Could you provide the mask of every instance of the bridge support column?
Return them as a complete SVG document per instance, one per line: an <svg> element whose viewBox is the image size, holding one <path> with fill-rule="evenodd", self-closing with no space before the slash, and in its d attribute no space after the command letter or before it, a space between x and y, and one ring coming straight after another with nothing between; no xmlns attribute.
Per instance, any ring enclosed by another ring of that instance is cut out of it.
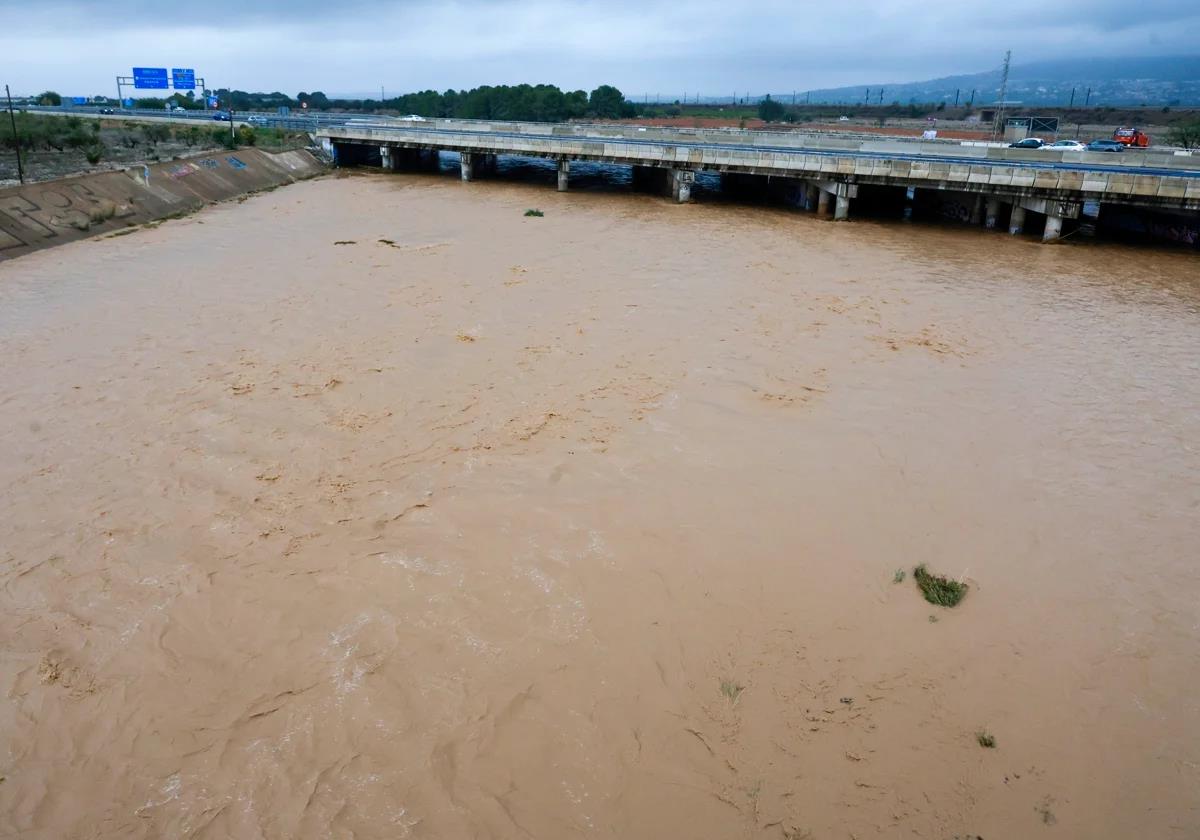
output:
<svg viewBox="0 0 1200 840"><path fill-rule="evenodd" d="M679 203L687 203L690 199L691 189L694 182L694 172L689 170L673 169L671 172L671 187L672 197Z"/></svg>
<svg viewBox="0 0 1200 840"><path fill-rule="evenodd" d="M818 206L820 190L815 184L806 183L805 209L816 212Z"/></svg>
<svg viewBox="0 0 1200 840"><path fill-rule="evenodd" d="M828 212L830 197L836 198L834 216L835 220L845 221L849 219L850 199L858 196L858 184L841 181L818 181L813 183L819 190L817 209L819 214L823 215Z"/></svg>
<svg viewBox="0 0 1200 840"><path fill-rule="evenodd" d="M818 195L816 207L816 211L819 216L826 216L829 212L829 200L832 194L818 187Z"/></svg>
<svg viewBox="0 0 1200 840"><path fill-rule="evenodd" d="M1009 224L1009 233L1012 235L1018 235L1023 232L1026 212L1024 207L1014 203L1011 214Z"/></svg>
<svg viewBox="0 0 1200 840"><path fill-rule="evenodd" d="M1060 240L1063 222L1063 216L1055 214L1049 214L1046 218L1045 228L1043 235L1043 242L1055 242Z"/></svg>
<svg viewBox="0 0 1200 840"><path fill-rule="evenodd" d="M1000 211L1000 199L993 197L986 198L985 211L985 227L988 229L995 229L998 223L998 219Z"/></svg>
<svg viewBox="0 0 1200 840"><path fill-rule="evenodd" d="M558 161L557 172L557 187L558 191L563 192L568 191L569 183L570 160L563 158Z"/></svg>
<svg viewBox="0 0 1200 840"><path fill-rule="evenodd" d="M849 219L850 200L849 196L839 195L836 196L836 201L834 217L835 221L844 221Z"/></svg>
<svg viewBox="0 0 1200 840"><path fill-rule="evenodd" d="M392 154L393 150L388 146L384 145L380 147L381 167L386 170L393 170L397 169L398 159Z"/></svg>
<svg viewBox="0 0 1200 840"><path fill-rule="evenodd" d="M474 176L474 156L472 153L464 152L460 154L461 181L470 182Z"/></svg>
<svg viewBox="0 0 1200 840"><path fill-rule="evenodd" d="M982 194L977 194L974 199L968 222L972 225L977 226L981 224L983 220L983 208L984 200Z"/></svg>

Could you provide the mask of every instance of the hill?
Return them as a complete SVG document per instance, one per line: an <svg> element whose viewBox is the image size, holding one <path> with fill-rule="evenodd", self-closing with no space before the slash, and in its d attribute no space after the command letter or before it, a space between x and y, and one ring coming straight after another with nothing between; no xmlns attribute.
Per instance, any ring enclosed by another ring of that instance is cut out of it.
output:
<svg viewBox="0 0 1200 840"><path fill-rule="evenodd" d="M1011 68L1007 100L1030 105L1068 106L1075 91L1075 105L1101 105L1200 106L1200 56L1166 56L1162 57L1066 59L1015 65ZM990 104L998 98L1001 72L998 67L984 72L907 83L862 85L810 91L805 96L813 103L863 103L868 93L872 104L878 103L881 91L884 103L954 103L957 94L960 103L967 104L973 93L975 104ZM789 93L778 97L786 101L790 99Z"/></svg>

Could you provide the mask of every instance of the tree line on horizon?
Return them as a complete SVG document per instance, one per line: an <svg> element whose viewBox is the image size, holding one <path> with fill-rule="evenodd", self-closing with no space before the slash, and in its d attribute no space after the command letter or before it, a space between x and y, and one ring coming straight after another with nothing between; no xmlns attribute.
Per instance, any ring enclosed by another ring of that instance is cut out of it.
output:
<svg viewBox="0 0 1200 840"><path fill-rule="evenodd" d="M274 111L283 106L296 111L332 111L393 112L433 118L520 120L558 122L582 118L616 119L636 116L637 110L615 86L601 85L589 93L583 90L564 91L553 85L515 85L484 86L462 91L451 89L442 92L428 90L381 99L331 98L321 91L301 92L293 97L278 91L268 93L223 89L212 91L217 97L221 108L239 111ZM205 108L203 97L178 92L164 98L148 97L133 98L134 108L163 109L169 105L192 110ZM33 99L41 104L61 105L62 97L54 91L46 91Z"/></svg>

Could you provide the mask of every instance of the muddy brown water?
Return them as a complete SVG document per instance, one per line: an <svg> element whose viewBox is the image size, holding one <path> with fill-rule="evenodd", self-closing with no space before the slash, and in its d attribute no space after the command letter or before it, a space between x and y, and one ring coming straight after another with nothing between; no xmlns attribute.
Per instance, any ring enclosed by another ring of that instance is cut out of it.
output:
<svg viewBox="0 0 1200 840"><path fill-rule="evenodd" d="M1194 255L1107 247L1046 246L968 231L863 222L839 225L769 208L672 204L650 196L557 192L521 184L378 175L310 181L121 237L74 243L0 265L0 777L0 835L27 838L260 838L1195 837L1200 831L1200 271ZM910 571L920 562L971 585L959 608L937 609L919 598Z"/></svg>

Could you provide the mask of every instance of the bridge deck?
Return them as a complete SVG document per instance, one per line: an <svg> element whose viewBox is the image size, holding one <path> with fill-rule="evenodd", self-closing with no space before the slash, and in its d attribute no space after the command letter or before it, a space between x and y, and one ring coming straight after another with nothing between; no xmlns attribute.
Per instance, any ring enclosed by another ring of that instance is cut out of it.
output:
<svg viewBox="0 0 1200 840"><path fill-rule="evenodd" d="M731 132L728 139L667 139L647 131L645 137L624 136L630 127L621 125L621 136L597 136L549 124L520 124L520 130L496 130L375 122L321 127L316 136L333 143L433 149L480 154L507 154L682 169L781 176L814 180L984 192L1067 201L1090 200L1200 210L1200 161L1196 157L1161 155L1151 164L1143 154L1137 163L1104 153L1045 153L941 144L901 144L884 141L842 142L842 148L809 148L785 144L765 145L760 131L750 142L739 142Z"/></svg>

